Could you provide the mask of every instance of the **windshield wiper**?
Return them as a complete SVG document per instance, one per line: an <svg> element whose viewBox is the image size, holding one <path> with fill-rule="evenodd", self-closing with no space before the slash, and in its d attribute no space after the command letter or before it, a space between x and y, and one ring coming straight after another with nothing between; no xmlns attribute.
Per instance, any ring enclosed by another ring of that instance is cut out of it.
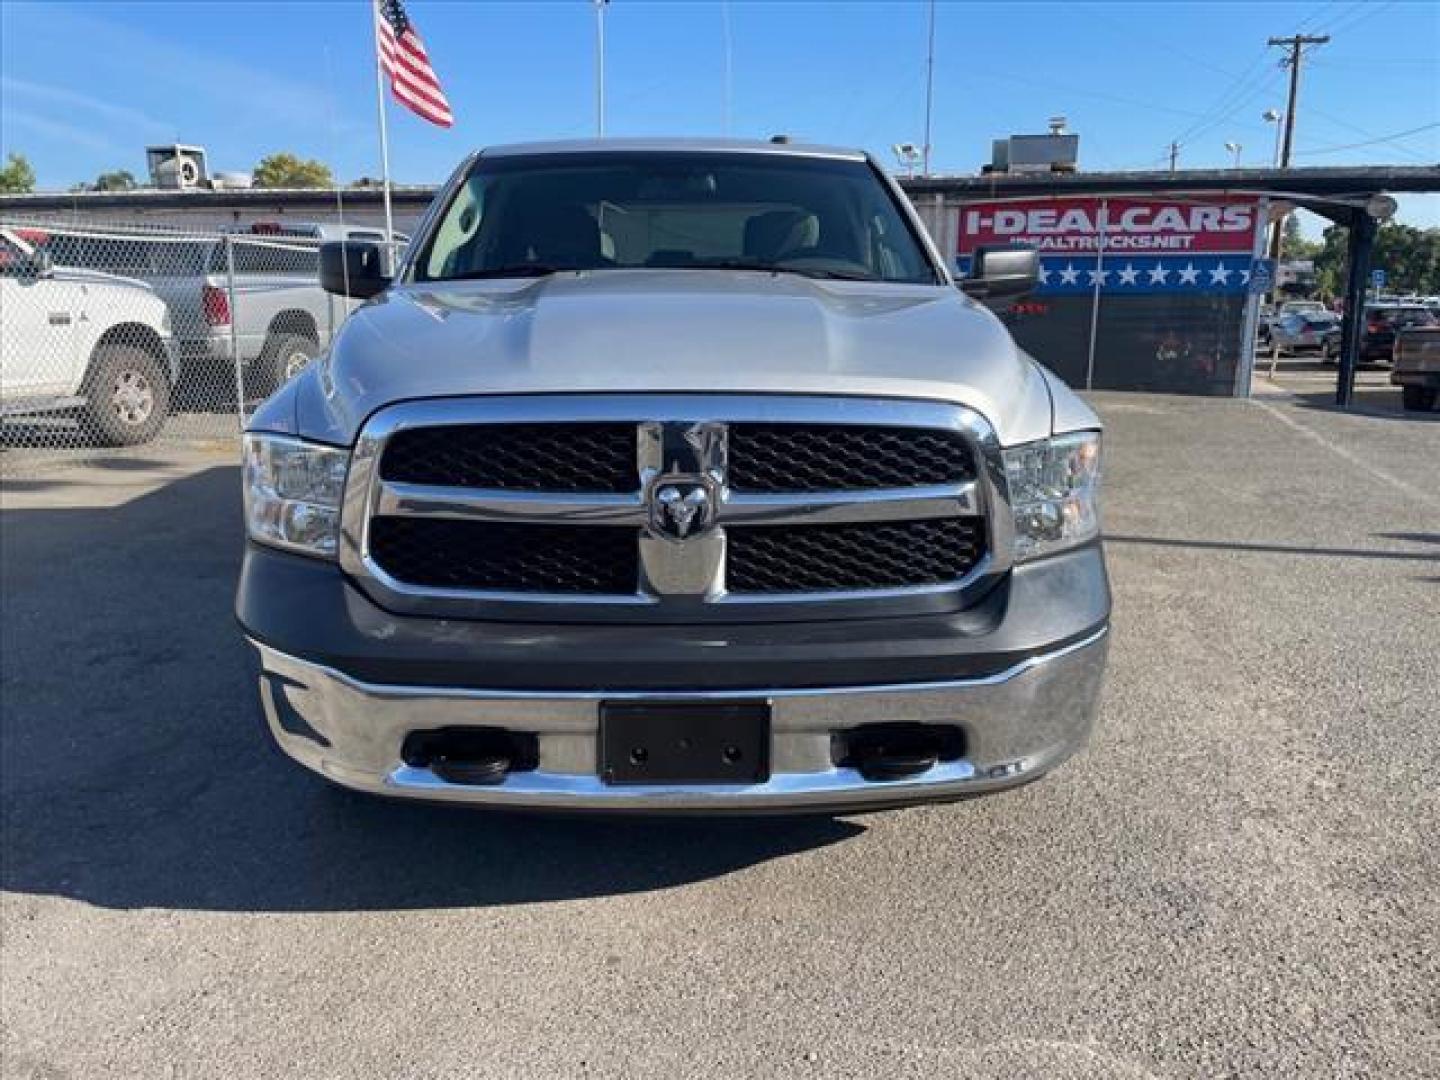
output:
<svg viewBox="0 0 1440 1080"><path fill-rule="evenodd" d="M566 266L557 266L539 263L518 263L504 265L497 267L487 267L453 274L437 280L469 280L512 277L517 278L546 277L554 274L579 271L580 267Z"/></svg>
<svg viewBox="0 0 1440 1080"><path fill-rule="evenodd" d="M753 260L731 259L705 259L680 262L645 262L643 269L719 270L735 270L768 273L784 272L782 267Z"/></svg>
<svg viewBox="0 0 1440 1080"><path fill-rule="evenodd" d="M670 269L710 269L735 270L777 274L791 274L809 278L862 281L873 281L882 280L875 275L867 272L813 267L798 267L752 260L726 259L716 259L674 264L657 264L651 268Z"/></svg>
<svg viewBox="0 0 1440 1080"><path fill-rule="evenodd" d="M851 281L876 281L883 280L873 273L822 268L779 268L784 272L793 273L812 278Z"/></svg>

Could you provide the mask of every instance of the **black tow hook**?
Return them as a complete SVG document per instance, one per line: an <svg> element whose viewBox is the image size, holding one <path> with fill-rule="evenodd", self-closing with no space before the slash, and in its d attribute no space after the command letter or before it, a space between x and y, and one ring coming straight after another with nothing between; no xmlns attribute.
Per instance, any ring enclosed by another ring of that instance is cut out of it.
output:
<svg viewBox="0 0 1440 1080"><path fill-rule="evenodd" d="M866 781L890 781L908 778L926 772L938 763L939 755L937 750L893 750L880 746L866 748L857 755L856 769Z"/></svg>
<svg viewBox="0 0 1440 1080"><path fill-rule="evenodd" d="M502 783L511 771L512 763L509 756L500 756L454 759L441 754L431 759L428 766L436 776L449 783L469 785L494 785Z"/></svg>
<svg viewBox="0 0 1440 1080"><path fill-rule="evenodd" d="M943 724L903 723L876 723L859 726L837 734L833 743L832 754L836 764L853 768L867 781L876 782L903 780L923 774L941 762L959 760L964 754L964 734L958 726Z"/></svg>
<svg viewBox="0 0 1440 1080"><path fill-rule="evenodd" d="M434 730L412 732L405 740L401 756L407 765L417 768L427 768L441 780L458 785L497 785L503 783L510 774L534 770L538 767L538 742L537 735L487 727L464 728L454 727Z"/></svg>

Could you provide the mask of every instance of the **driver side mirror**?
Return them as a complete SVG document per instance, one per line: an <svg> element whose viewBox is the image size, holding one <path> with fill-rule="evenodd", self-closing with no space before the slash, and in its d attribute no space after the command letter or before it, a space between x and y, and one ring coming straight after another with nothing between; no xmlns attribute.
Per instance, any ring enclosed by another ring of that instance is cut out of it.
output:
<svg viewBox="0 0 1440 1080"><path fill-rule="evenodd" d="M973 251L971 273L957 284L966 295L984 302L1016 299L1034 290L1038 283L1040 263L1038 251L1034 248L1018 246L982 246Z"/></svg>
<svg viewBox="0 0 1440 1080"><path fill-rule="evenodd" d="M380 244L365 241L348 240L327 242L319 246L319 282L324 291L337 295L360 299L368 299L382 292L390 283L390 277L385 271L385 253Z"/></svg>

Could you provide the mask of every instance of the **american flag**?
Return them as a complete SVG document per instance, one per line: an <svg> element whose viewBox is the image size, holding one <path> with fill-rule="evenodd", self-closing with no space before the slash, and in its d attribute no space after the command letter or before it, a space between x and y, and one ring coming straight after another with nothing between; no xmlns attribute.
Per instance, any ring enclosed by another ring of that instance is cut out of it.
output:
<svg viewBox="0 0 1440 1080"><path fill-rule="evenodd" d="M445 128L453 126L453 115L417 31L405 12L401 0L376 0L376 43L381 67L389 77L392 93L399 102L423 119Z"/></svg>

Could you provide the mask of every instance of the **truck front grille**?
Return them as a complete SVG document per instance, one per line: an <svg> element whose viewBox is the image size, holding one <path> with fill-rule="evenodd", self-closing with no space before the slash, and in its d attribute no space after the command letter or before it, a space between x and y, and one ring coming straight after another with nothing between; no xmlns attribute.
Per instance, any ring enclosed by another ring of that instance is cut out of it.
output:
<svg viewBox="0 0 1440 1080"><path fill-rule="evenodd" d="M535 604L584 603L585 618L652 620L815 618L832 613L859 617L937 609L933 593L953 589L957 606L1009 563L990 550L990 522L996 498L993 435L973 413L944 404L796 397L595 395L419 401L381 410L361 434L350 475L340 562L350 574L392 610L403 613L502 614L480 605L511 604L506 612L550 617Z"/></svg>
<svg viewBox="0 0 1440 1080"><path fill-rule="evenodd" d="M457 425L400 430L389 439L381 464L381 479L418 484L503 490L608 493L633 491L637 485L635 424L602 423L578 424L551 423L502 425Z"/></svg>
<svg viewBox="0 0 1440 1080"><path fill-rule="evenodd" d="M880 426L793 424L738 424L730 426L728 480L736 491L775 492L847 491L961 483L976 478L970 447L960 432Z"/></svg>
<svg viewBox="0 0 1440 1080"><path fill-rule="evenodd" d="M377 517L369 524L372 556L392 577L412 585L435 589L593 595L635 593L638 575L638 558L634 530L619 528L502 524L440 519Z"/></svg>
<svg viewBox="0 0 1440 1080"><path fill-rule="evenodd" d="M960 579L974 567L984 552L984 528L981 519L962 517L893 523L733 528L728 533L727 583L732 592L744 594L760 594L866 590L935 586Z"/></svg>

